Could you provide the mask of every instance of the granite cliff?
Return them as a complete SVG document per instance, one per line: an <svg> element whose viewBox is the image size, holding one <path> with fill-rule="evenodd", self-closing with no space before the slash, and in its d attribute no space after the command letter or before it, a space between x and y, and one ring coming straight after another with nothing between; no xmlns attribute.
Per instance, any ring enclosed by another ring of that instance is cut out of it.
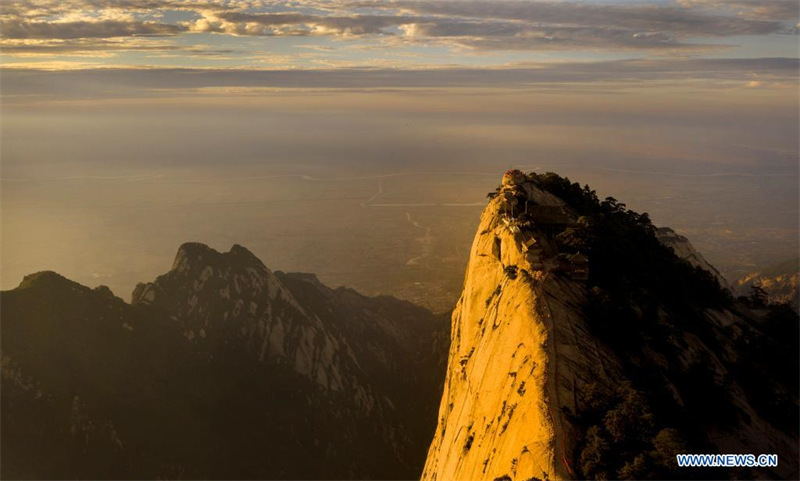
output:
<svg viewBox="0 0 800 481"><path fill-rule="evenodd" d="M600 202L593 191L553 174L540 175L509 171L483 211L471 251L462 295L453 313L448 367L437 427L421 479L427 480L620 478L624 479L745 476L784 477L797 476L797 378L796 339L783 340L765 335L760 316L734 303L729 293L721 288L711 266L696 267L701 255L683 261L675 245L663 246L646 214L636 214L611 197ZM780 467L748 473L725 471L688 472L675 470L675 453L734 452L781 453ZM785 340L792 353L773 359L761 358L758 368L752 367L752 349L776 345ZM774 389L775 398L759 395L761 389ZM762 368L767 381L752 378ZM787 364L771 372L765 366Z"/></svg>

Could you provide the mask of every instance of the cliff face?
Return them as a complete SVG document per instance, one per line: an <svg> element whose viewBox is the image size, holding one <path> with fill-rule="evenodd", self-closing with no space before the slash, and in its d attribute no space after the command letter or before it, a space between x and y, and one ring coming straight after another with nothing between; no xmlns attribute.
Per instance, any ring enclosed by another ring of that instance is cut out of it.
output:
<svg viewBox="0 0 800 481"><path fill-rule="evenodd" d="M492 479L506 475L514 479L560 479L576 476L570 462L574 432L559 406L574 406L576 385L591 379L608 389L618 368L613 360L587 333L585 320L577 306L584 302L585 294L581 281L551 274L559 264L551 238L540 232L533 233L516 225L511 216L521 195L544 210L564 213L564 222L574 223L574 217L561 200L529 183L506 185L484 210L471 251L463 292L452 317L452 338L445 388L439 411L439 422L422 478L434 480Z"/></svg>
<svg viewBox="0 0 800 481"><path fill-rule="evenodd" d="M624 210L612 198L600 203L592 192L553 175L539 176L511 172L483 212L471 250L462 295L452 316L450 353L437 427L421 479L427 480L620 478L624 479L745 476L783 477L797 474L797 432L791 423L798 404L793 354L754 367L748 351L778 344L761 331L759 320L734 306L725 291L660 244L649 218ZM738 472L691 473L675 471L675 453L780 452L781 467L745 474ZM758 393L773 388L784 401L771 405ZM576 203L568 205L552 192L560 189ZM766 372L764 384L754 378L755 371ZM773 417L779 403L785 416Z"/></svg>
<svg viewBox="0 0 800 481"><path fill-rule="evenodd" d="M212 352L226 349L246 351L254 361L280 361L322 388L340 392L345 385L360 392L359 396L368 412L374 405L376 397L365 389L357 376L356 361L347 344L335 330L327 329L320 318L309 314L298 302L292 294L263 263L244 247L234 245L228 253L220 253L202 244L188 243L180 247L171 270L151 283L139 284L133 293L132 304L154 306L170 314L189 341Z"/></svg>

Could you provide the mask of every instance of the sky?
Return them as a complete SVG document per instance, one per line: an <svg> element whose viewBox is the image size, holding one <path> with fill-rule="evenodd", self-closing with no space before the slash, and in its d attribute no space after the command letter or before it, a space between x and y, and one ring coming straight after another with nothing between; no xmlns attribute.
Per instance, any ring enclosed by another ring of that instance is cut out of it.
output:
<svg viewBox="0 0 800 481"><path fill-rule="evenodd" d="M533 64L641 59L659 62L677 59L797 57L798 2L791 0L757 0L547 1L399 0L393 1L249 0L5 0L0 13L0 44L5 68L71 69L110 68L297 69L436 69L460 67L510 69Z"/></svg>
<svg viewBox="0 0 800 481"><path fill-rule="evenodd" d="M516 0L346 1L304 0L5 0L0 8L0 43L3 103L100 98L174 97L220 95L228 97L269 93L279 89L486 89L562 88L591 85L606 88L653 87L661 90L699 88L791 89L796 88L800 2L793 0L594 0Z"/></svg>
<svg viewBox="0 0 800 481"><path fill-rule="evenodd" d="M468 206L454 214L464 238L454 239L435 215L420 221L432 229L426 241L447 239L451 251L468 248L475 207L505 169L513 166L566 173L687 234L712 262L733 277L798 252L798 92L800 3L795 0L414 1L4 0L0 5L0 182L2 193L2 288L14 287L25 274L50 267L87 284L108 283L125 298L134 284L163 272L181 239L249 245L273 267L314 271L332 283L356 285L363 276L330 260L345 250L347 235L334 250L323 228L313 231L313 262L269 237L286 223L286 207L274 204L283 176L306 180L299 191L312 193L318 179L328 179L341 208L318 224L331 229L338 214L355 236L371 234L362 214L380 175L454 175L446 189L427 180L383 185L382 195L407 206L415 198ZM233 223L230 208L257 203L264 207ZM391 219L399 225L420 217L412 207ZM405 276L410 285L427 282L431 271ZM457 280L463 272L461 256L451 267ZM301 214L313 220L319 212L310 207ZM389 280L381 292L393 293Z"/></svg>

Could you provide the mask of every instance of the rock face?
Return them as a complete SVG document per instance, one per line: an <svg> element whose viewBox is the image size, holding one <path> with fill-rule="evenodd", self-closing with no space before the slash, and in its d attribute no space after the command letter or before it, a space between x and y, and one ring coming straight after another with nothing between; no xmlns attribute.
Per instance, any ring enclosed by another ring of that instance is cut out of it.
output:
<svg viewBox="0 0 800 481"><path fill-rule="evenodd" d="M564 225L576 222L564 202L529 182L518 182L519 175L505 175L503 188L484 210L471 251L463 293L452 316L452 337L445 388L439 410L439 422L426 464L422 479L441 480L493 479L508 476L513 479L559 479L575 477L571 462L574 433L559 406L568 406L574 410L574 390L576 385L591 379L609 389L619 373L615 361L587 332L585 319L576 307L586 301L583 282L554 274L559 264L552 238L540 230L531 231L519 227L510 215L513 209L519 209L517 199L522 196L543 211L564 212Z"/></svg>
<svg viewBox="0 0 800 481"><path fill-rule="evenodd" d="M797 310L800 305L800 259L795 258L771 266L759 271L751 273L734 282L734 290L737 294L745 296L750 295L752 286L759 286L768 294L770 302L787 303Z"/></svg>
<svg viewBox="0 0 800 481"><path fill-rule="evenodd" d="M714 275L722 287L730 290L730 285L718 270L706 260L700 252L698 252L686 237L678 234L670 227L659 227L656 231L657 237L661 243L668 247L672 248L676 255L680 258L687 261L692 265L698 267L707 271Z"/></svg>
<svg viewBox="0 0 800 481"><path fill-rule="evenodd" d="M303 308L291 293L265 265L244 247L235 244L228 253L220 253L202 244L188 243L180 247L171 270L153 282L136 286L132 298L132 304L155 306L170 314L178 324L187 339L212 353L227 349L239 350L244 349L254 361L276 361L284 363L322 388L340 392L346 383L353 389L360 390L360 398L368 411L375 403L374 394L367 392L358 378L345 379L345 373L359 373L357 362L339 333L326 327L320 318L312 315Z"/></svg>
<svg viewBox="0 0 800 481"><path fill-rule="evenodd" d="M797 433L796 426L797 390L794 340L788 341L789 355L768 361L773 368L753 367L747 350L779 342L762 333L759 319L733 305L729 295L678 258L691 246L678 236L668 235L673 252L660 245L648 217L627 211L613 199L600 202L592 191L551 174L542 176L508 172L482 214L470 254L463 292L452 316L450 352L438 423L422 476L422 480L674 478L710 475L676 470L675 453L734 452L780 452L781 467L749 473L713 472L712 477L746 476L777 477L797 476ZM785 417L773 417L761 390L774 388L786 402L780 405ZM761 385L750 374L763 371L770 380ZM692 250L689 262L702 262L702 256ZM568 204L554 193L569 195L575 204ZM687 294L675 293L678 284Z"/></svg>
<svg viewBox="0 0 800 481"><path fill-rule="evenodd" d="M27 277L17 289L2 292L2 478L167 478L270 479L408 479L419 475L433 428L449 338L445 319L411 304L386 297L370 299L348 289L328 289L312 275L273 272L241 245L223 254L199 243L181 245L171 270L154 281L136 287L131 305L114 296L107 288L89 289L48 271Z"/></svg>

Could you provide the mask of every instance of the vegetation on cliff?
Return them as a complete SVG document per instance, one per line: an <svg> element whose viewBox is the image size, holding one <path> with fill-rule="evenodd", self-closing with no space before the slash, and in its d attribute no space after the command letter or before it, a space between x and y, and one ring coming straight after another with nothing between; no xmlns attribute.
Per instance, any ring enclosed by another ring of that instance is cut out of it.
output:
<svg viewBox="0 0 800 481"><path fill-rule="evenodd" d="M796 438L798 419L798 314L783 306L736 301L712 274L677 257L672 250L659 242L648 214L634 212L612 197L600 200L595 191L553 173L528 175L535 184L565 201L580 218L555 237L561 250L587 253L592 265L587 283L588 301L584 308L592 332L618 354L630 383L619 389L614 396L598 398L584 392L587 408L575 415L583 434L574 451L583 475L588 478L655 479L709 476L710 471L675 470L675 452L716 452L708 434L711 430L732 431L741 423L753 423L732 385L738 385L755 412L779 429ZM729 325L711 320L710 311L731 319ZM710 475L729 477L730 470Z"/></svg>

